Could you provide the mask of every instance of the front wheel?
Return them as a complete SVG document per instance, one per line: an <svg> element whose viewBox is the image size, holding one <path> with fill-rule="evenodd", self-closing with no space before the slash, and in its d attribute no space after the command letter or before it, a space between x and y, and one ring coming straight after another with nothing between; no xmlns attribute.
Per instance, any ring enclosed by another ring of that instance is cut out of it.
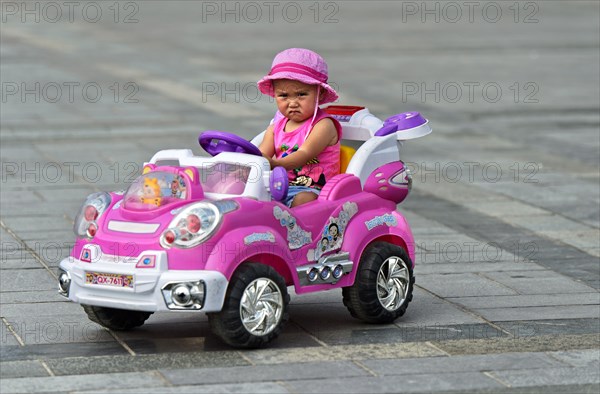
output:
<svg viewBox="0 0 600 394"><path fill-rule="evenodd" d="M208 316L212 331L229 345L242 348L257 348L274 340L281 332L284 324L288 319L288 305L290 299L284 279L271 267L262 264L246 263L239 267L232 277L222 310L217 313L209 313Z"/></svg>
<svg viewBox="0 0 600 394"><path fill-rule="evenodd" d="M360 263L354 285L350 287L343 288L343 301L353 317L357 318L369 323L390 323L404 314L412 297L414 279L411 260L404 249L395 245L384 242L378 242L367 247L360 259Z"/></svg>
<svg viewBox="0 0 600 394"><path fill-rule="evenodd" d="M124 331L132 329L143 325L146 320L152 315L152 312L135 311L87 305L82 305L83 308L90 320L112 330Z"/></svg>

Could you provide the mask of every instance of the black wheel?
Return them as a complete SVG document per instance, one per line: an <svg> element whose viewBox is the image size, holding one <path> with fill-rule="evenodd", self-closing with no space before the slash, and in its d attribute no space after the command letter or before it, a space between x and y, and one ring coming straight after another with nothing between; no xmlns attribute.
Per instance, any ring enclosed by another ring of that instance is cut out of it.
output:
<svg viewBox="0 0 600 394"><path fill-rule="evenodd" d="M353 317L357 318L369 323L390 323L404 314L412 297L414 279L411 261L407 253L403 248L384 242L377 242L367 247L361 257L355 282L353 286L343 288L343 301Z"/></svg>
<svg viewBox="0 0 600 394"><path fill-rule="evenodd" d="M124 331L132 329L143 325L146 320L151 316L153 312L134 311L87 305L82 305L90 320L112 330Z"/></svg>
<svg viewBox="0 0 600 394"><path fill-rule="evenodd" d="M229 345L242 348L256 348L264 345L275 339L281 332L284 324L288 319L288 305L290 299L284 279L272 268L265 265L253 263L246 263L239 267L232 277L227 291L223 309L217 313L209 313L208 316L212 331Z"/></svg>

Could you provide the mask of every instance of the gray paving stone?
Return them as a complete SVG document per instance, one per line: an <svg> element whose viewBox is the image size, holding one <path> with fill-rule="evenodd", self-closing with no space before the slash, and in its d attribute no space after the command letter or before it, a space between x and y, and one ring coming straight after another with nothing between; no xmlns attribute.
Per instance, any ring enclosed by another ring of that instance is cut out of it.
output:
<svg viewBox="0 0 600 394"><path fill-rule="evenodd" d="M42 303L31 303L22 305L12 304L2 305L2 316L9 318L15 317L48 316L53 317L58 319L62 316L71 315L75 315L86 316L80 305L72 302L64 303L66 302L59 302L55 303L51 302L44 302Z"/></svg>
<svg viewBox="0 0 600 394"><path fill-rule="evenodd" d="M600 320L596 318L590 318L586 319L566 319L544 320L539 320L535 321L529 320L522 321L494 322L495 325L511 333L517 338L525 336L541 335L580 334L591 334L600 332Z"/></svg>
<svg viewBox="0 0 600 394"><path fill-rule="evenodd" d="M39 269L15 270L3 270L2 274L0 277L0 288L2 292L13 291L22 291L45 290L56 289L56 282L55 280L46 269L41 268Z"/></svg>
<svg viewBox="0 0 600 394"><path fill-rule="evenodd" d="M215 394L254 393L277 394L288 394L291 392L280 384L272 382L265 382L263 383L218 384L212 385L202 385L152 388L143 388L119 390L120 393L127 394L133 394L137 393L142 394L163 394L171 393L178 394L182 392L191 392L201 394ZM76 394L109 393L114 391L86 391L84 392L73 392Z"/></svg>
<svg viewBox="0 0 600 394"><path fill-rule="evenodd" d="M21 304L45 302L69 302L67 299L60 295L59 296L58 290L47 290L43 291L38 291L16 292L0 292L0 304Z"/></svg>
<svg viewBox="0 0 600 394"><path fill-rule="evenodd" d="M565 364L543 353L504 353L506 354L488 355L473 355L446 357L394 360L367 360L362 363L378 375L412 375L424 373L430 374L441 373L480 372L496 370L525 370L542 368L565 367Z"/></svg>
<svg viewBox="0 0 600 394"><path fill-rule="evenodd" d="M114 338L104 329L97 324L92 322L83 314L71 315L51 316L36 316L10 317L6 319L11 325L15 331L26 345L55 344L65 343L96 342L114 341Z"/></svg>
<svg viewBox="0 0 600 394"><path fill-rule="evenodd" d="M399 321L394 328L369 328L349 330L337 330L331 329L318 332L317 336L319 340L329 345L383 344L432 341L460 340L461 339L490 339L510 336L509 333L495 328L488 324L437 324L426 325L406 324Z"/></svg>
<svg viewBox="0 0 600 394"><path fill-rule="evenodd" d="M482 275L516 290L521 294L562 294L592 292L598 294L595 289L580 283L578 283L567 277L548 270L542 271L522 271L517 273L499 272L489 272Z"/></svg>
<svg viewBox="0 0 600 394"><path fill-rule="evenodd" d="M464 306L470 309L489 308L533 307L537 306L570 305L596 305L600 304L600 294L588 292L586 293L556 294L531 294L511 296L492 296L449 298L448 300Z"/></svg>
<svg viewBox="0 0 600 394"><path fill-rule="evenodd" d="M463 297L496 295L500 296L509 295L516 295L517 291L480 276L470 273L462 273L460 274L448 274L438 275L434 274L424 275L420 275L418 281L418 285L423 287L441 297Z"/></svg>
<svg viewBox="0 0 600 394"><path fill-rule="evenodd" d="M370 376L365 370L348 361L335 362L293 363L289 364L218 368L203 368L168 370L159 371L174 385L192 385L242 383L258 382L275 380L280 381L292 381L296 380L313 381L333 377L340 378L364 376Z"/></svg>
<svg viewBox="0 0 600 394"><path fill-rule="evenodd" d="M51 232L59 228L66 226L72 226L72 224L63 217L59 216L28 217L18 217L13 217L3 218L5 225L13 231L17 233L21 231L34 231L40 233L44 233Z"/></svg>
<svg viewBox="0 0 600 394"><path fill-rule="evenodd" d="M24 249L8 249L4 251L0 251L2 255L0 258L0 270L40 269L41 265L38 260L33 257L30 252ZM13 245L16 247L16 244Z"/></svg>
<svg viewBox="0 0 600 394"><path fill-rule="evenodd" d="M295 391L309 393L356 393L379 392L394 393L409 392L424 392L443 391L453 389L461 390L495 388L503 387L498 382L480 373L470 372L456 372L458 373L420 374L402 376L401 382L396 376L337 379L330 379L314 382L310 384L298 382L291 382L285 383Z"/></svg>
<svg viewBox="0 0 600 394"><path fill-rule="evenodd" d="M567 351L559 352L551 352L547 354L552 357L570 365L576 367L589 367L591 368L595 366L598 367L600 360L600 349L595 349L593 350Z"/></svg>
<svg viewBox="0 0 600 394"><path fill-rule="evenodd" d="M155 388L164 386L164 382L158 375L151 373L121 373L117 374L107 374L73 375L68 378L58 377L35 377L12 379L3 379L2 384L3 391L13 393L50 392L59 392L79 390L89 390L111 388L117 388L122 389L132 387L137 388L144 387Z"/></svg>
<svg viewBox="0 0 600 394"><path fill-rule="evenodd" d="M534 393L561 394L565 393L574 394L592 394L598 392L600 389L600 385L596 384L577 384L575 385L538 386L518 387L506 387L502 389L498 388L494 389L489 389L462 391L458 391L452 390L448 391L444 391L444 394L482 394L486 393L502 394L506 393L517 394L529 394Z"/></svg>
<svg viewBox="0 0 600 394"><path fill-rule="evenodd" d="M481 262L459 263L444 263L422 264L418 258L416 262L415 274L416 276L431 274L449 274L472 273L499 272L532 271L530 270L545 270L548 269L532 262L516 262L512 261L496 262Z"/></svg>
<svg viewBox="0 0 600 394"><path fill-rule="evenodd" d="M513 352L532 352L555 351L597 348L600 338L597 333L576 335L569 334L555 335L535 335L535 325L524 326L514 337L505 338L473 339L446 341L436 341L432 342L436 347L451 355L482 354L491 354Z"/></svg>
<svg viewBox="0 0 600 394"><path fill-rule="evenodd" d="M527 373L530 371L496 371L490 372L496 377L507 383L513 387L524 387L528 386L582 384L596 384L600 383L600 372L596 365L591 367L571 368L550 368L537 371L535 374Z"/></svg>
<svg viewBox="0 0 600 394"><path fill-rule="evenodd" d="M534 307L512 308L495 308L489 309L485 308L475 309L476 313L491 321L505 321L528 320L568 319L583 318L598 318L600 315L600 306L596 305L573 305L569 306L548 306Z"/></svg>
<svg viewBox="0 0 600 394"><path fill-rule="evenodd" d="M252 361L255 365L289 363L297 363L346 360L383 359L393 358L420 357L433 357L447 354L423 342L408 343L366 344L347 346L343 345L337 346L307 348L277 349L262 349L249 352L244 354L246 358Z"/></svg>
<svg viewBox="0 0 600 394"><path fill-rule="evenodd" d="M56 375L91 374L100 373L104 374L130 372L150 371L159 369L174 370L197 368L212 368L246 366L250 364L239 353L230 350L224 351L197 351L174 353L152 354L131 356L122 354L101 356L91 356L84 359L80 357L69 357L48 359L44 360Z"/></svg>
<svg viewBox="0 0 600 394"><path fill-rule="evenodd" d="M4 362L0 362L0 378L5 379L14 378L37 377L45 377L50 376L48 372L42 365L40 361L16 361L6 362L2 361Z"/></svg>
<svg viewBox="0 0 600 394"><path fill-rule="evenodd" d="M70 357L87 358L97 356L119 356L128 354L124 347L116 342L105 341L97 343L92 342L68 343L28 345L24 346L17 345L11 346L2 346L2 361L14 361L38 359L49 360L54 358L58 359Z"/></svg>

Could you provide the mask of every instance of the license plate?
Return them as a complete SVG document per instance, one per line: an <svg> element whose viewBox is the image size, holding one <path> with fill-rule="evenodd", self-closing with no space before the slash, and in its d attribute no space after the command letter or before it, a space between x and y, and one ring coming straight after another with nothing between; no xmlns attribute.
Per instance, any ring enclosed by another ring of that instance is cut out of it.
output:
<svg viewBox="0 0 600 394"><path fill-rule="evenodd" d="M95 272L86 272L86 284L118 287L133 288L134 284L134 279L133 275L115 274L111 274Z"/></svg>

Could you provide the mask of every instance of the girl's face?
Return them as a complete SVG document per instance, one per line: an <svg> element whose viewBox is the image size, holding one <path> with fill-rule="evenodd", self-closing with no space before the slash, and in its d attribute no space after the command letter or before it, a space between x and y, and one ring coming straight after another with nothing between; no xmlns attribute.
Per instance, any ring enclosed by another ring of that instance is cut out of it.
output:
<svg viewBox="0 0 600 394"><path fill-rule="evenodd" d="M279 110L285 117L294 122L299 123L303 122L313 116L316 102L317 85L309 85L298 81L282 79L273 81L276 102Z"/></svg>

